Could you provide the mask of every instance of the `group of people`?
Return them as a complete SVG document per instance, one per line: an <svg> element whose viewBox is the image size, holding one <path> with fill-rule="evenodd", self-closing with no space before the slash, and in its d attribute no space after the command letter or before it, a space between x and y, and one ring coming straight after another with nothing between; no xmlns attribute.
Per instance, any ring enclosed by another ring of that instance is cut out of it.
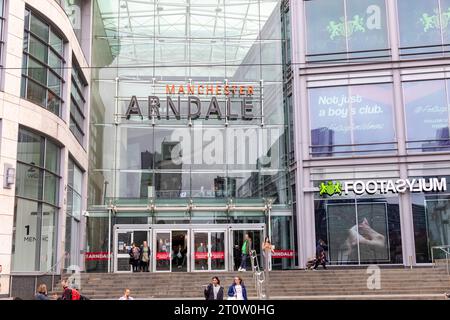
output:
<svg viewBox="0 0 450 320"><path fill-rule="evenodd" d="M143 244L139 247L138 248L134 242L129 252L130 257L129 262L133 269L133 272L138 272L140 271L145 272L149 272L149 267L151 251L149 246L148 245L147 241L143 241Z"/></svg>
<svg viewBox="0 0 450 320"><path fill-rule="evenodd" d="M227 293L227 300L247 300L247 291L245 286L241 277L235 276L233 282L229 287ZM220 284L220 280L217 276L213 277L211 282L204 290L204 295L206 300L224 300L224 288Z"/></svg>
<svg viewBox="0 0 450 320"><path fill-rule="evenodd" d="M81 294L80 293L77 289L73 288L72 289L68 280L62 280L61 283L62 290L62 294L59 298L56 293L51 297L48 296L48 292L46 284L40 284L38 287L37 292L35 295L35 300L89 300L89 299Z"/></svg>
<svg viewBox="0 0 450 320"><path fill-rule="evenodd" d="M247 262L252 250L252 244L253 246L252 240L249 234L245 234L243 243L240 251L240 255L241 259L239 264L235 260L235 266L239 265L237 270L240 272L245 272L247 269ZM269 237L266 237L262 245L262 252L264 259L264 268L270 271L271 267L270 261L275 248L270 241ZM234 252L235 257L239 257L238 252Z"/></svg>

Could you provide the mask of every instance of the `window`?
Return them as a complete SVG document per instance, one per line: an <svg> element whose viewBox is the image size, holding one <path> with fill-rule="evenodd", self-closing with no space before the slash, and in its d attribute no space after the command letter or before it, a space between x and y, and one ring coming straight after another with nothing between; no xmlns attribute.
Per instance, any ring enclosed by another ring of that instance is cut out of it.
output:
<svg viewBox="0 0 450 320"><path fill-rule="evenodd" d="M56 249L56 236L59 186L60 182L59 169L60 148L46 138L24 129L19 128L16 179L16 201L14 223L13 250L13 271L49 271L54 266Z"/></svg>
<svg viewBox="0 0 450 320"><path fill-rule="evenodd" d="M430 80L428 81L415 81L403 83L403 91L406 117L407 137L407 147L410 152L445 151L450 149L449 124L449 96L450 80Z"/></svg>
<svg viewBox="0 0 450 320"><path fill-rule="evenodd" d="M82 207L82 184L83 174L81 169L76 165L72 159L69 159L68 171L67 200L66 228L65 247L65 266L66 268L72 265L78 265L79 261L80 243L80 223Z"/></svg>
<svg viewBox="0 0 450 320"><path fill-rule="evenodd" d="M63 40L53 28L42 20L28 8L25 12L24 51L22 70L22 81L21 96L47 109L51 112L59 116L61 112L62 98L61 99L63 82L62 71L64 63L63 52Z"/></svg>
<svg viewBox="0 0 450 320"><path fill-rule="evenodd" d="M70 129L78 141L79 143L83 145L84 132L85 116L84 109L85 99L83 95L84 89L86 83L81 72L81 69L73 56L72 71L71 99L70 108Z"/></svg>
<svg viewBox="0 0 450 320"><path fill-rule="evenodd" d="M307 37L307 57L308 61L313 61L382 58L386 59L390 56L387 26L387 20L385 0L311 0L305 2Z"/></svg>
<svg viewBox="0 0 450 320"><path fill-rule="evenodd" d="M335 265L371 264L390 263L388 264L402 263L402 251L399 206L397 197L376 197L368 199L323 199L315 201L315 216L316 240L323 239L327 245L330 264Z"/></svg>
<svg viewBox="0 0 450 320"><path fill-rule="evenodd" d="M5 2L4 0L0 0L0 68L3 68L4 56L3 58L4 39L5 18Z"/></svg>
<svg viewBox="0 0 450 320"><path fill-rule="evenodd" d="M284 63L289 65L292 61L291 52L291 27L292 29L291 18L289 8L289 6L286 6L283 10L282 18L283 22L282 25L282 30L284 43L283 48L283 57Z"/></svg>
<svg viewBox="0 0 450 320"><path fill-rule="evenodd" d="M393 91L392 84L372 84L368 85L343 86L323 88L309 88L309 104L311 139L311 156L316 157L353 155L354 154L392 153L396 151L393 112Z"/></svg>
<svg viewBox="0 0 450 320"><path fill-rule="evenodd" d="M82 0L57 0L55 1L59 3L66 13L71 23L73 29L78 40L81 42L81 29L82 23L81 25L82 16L81 12L82 4Z"/></svg>
<svg viewBox="0 0 450 320"><path fill-rule="evenodd" d="M403 58L414 58L426 55L442 56L449 53L450 47L448 36L450 29L448 22L450 18L450 0L434 0L420 1L398 0L397 2L399 21L400 47L400 53Z"/></svg>

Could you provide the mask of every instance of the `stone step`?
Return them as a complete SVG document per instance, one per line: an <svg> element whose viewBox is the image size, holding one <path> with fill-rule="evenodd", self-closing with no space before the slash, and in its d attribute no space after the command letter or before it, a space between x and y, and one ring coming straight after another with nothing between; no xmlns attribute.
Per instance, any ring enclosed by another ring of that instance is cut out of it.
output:
<svg viewBox="0 0 450 320"><path fill-rule="evenodd" d="M450 279L445 270L429 268L416 268L412 269L400 268L381 268L381 290L369 290L366 285L369 275L366 268L342 269L330 267L326 270L312 271L308 270L270 271L270 284L269 291L271 299L275 297L298 297L302 299L322 297L326 299L342 299L364 297L371 299L378 299L383 296L402 297L423 297L427 299L436 299L450 288ZM173 299L179 297L190 299L203 299L203 285L208 284L212 276L218 276L226 290L236 275L241 276L246 284L249 296L256 296L253 274L249 272L220 272L190 273L151 273L96 274L81 274L81 293L93 299L117 299L122 295L123 289L127 287L131 289L133 298L142 299ZM54 292L58 292L59 288L55 288Z"/></svg>

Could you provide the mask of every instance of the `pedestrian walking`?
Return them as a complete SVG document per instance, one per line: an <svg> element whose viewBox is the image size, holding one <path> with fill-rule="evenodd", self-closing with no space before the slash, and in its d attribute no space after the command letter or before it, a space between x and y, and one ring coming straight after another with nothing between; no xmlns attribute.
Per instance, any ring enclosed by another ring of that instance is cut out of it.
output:
<svg viewBox="0 0 450 320"><path fill-rule="evenodd" d="M228 300L247 300L247 293L246 288L243 282L241 277L238 276L234 278L233 284L229 287L228 294Z"/></svg>
<svg viewBox="0 0 450 320"><path fill-rule="evenodd" d="M130 257L130 261L129 261L132 266L132 268L133 272L137 272L139 271L140 257L140 250L136 245L135 243L132 243L132 246L129 252Z"/></svg>
<svg viewBox="0 0 450 320"><path fill-rule="evenodd" d="M246 271L247 267L247 260L249 256L252 247L252 243L251 238L247 232L244 237L244 241L241 250L241 264L239 269L237 270L240 271Z"/></svg>
<svg viewBox="0 0 450 320"><path fill-rule="evenodd" d="M211 282L204 291L204 293L206 300L223 300L224 294L224 290L222 286L220 286L220 281L218 277L213 277Z"/></svg>
<svg viewBox="0 0 450 320"><path fill-rule="evenodd" d="M327 257L326 259L325 248L325 243L324 241L320 239L316 247L316 258L315 265L313 269L313 270L317 270L318 265L322 265L324 269L328 269L326 267Z"/></svg>
<svg viewBox="0 0 450 320"><path fill-rule="evenodd" d="M40 284L37 290L37 292L35 296L35 300L50 300L48 296L47 286L44 284Z"/></svg>
<svg viewBox="0 0 450 320"><path fill-rule="evenodd" d="M140 248L140 257L141 271L145 272L149 272L150 255L151 255L150 247L148 245L147 241L143 241L143 243Z"/></svg>
<svg viewBox="0 0 450 320"><path fill-rule="evenodd" d="M131 292L129 288L127 288L124 291L124 295L118 299L121 300L134 300L133 296L132 298L131 296Z"/></svg>

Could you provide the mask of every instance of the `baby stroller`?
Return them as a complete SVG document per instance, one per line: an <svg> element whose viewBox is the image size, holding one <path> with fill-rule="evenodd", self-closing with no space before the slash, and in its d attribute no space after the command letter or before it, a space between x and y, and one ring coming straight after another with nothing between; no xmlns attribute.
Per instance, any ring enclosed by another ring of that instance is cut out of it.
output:
<svg viewBox="0 0 450 320"><path fill-rule="evenodd" d="M312 257L308 259L306 266L306 270L312 270L314 267L316 262L316 258L314 257Z"/></svg>

